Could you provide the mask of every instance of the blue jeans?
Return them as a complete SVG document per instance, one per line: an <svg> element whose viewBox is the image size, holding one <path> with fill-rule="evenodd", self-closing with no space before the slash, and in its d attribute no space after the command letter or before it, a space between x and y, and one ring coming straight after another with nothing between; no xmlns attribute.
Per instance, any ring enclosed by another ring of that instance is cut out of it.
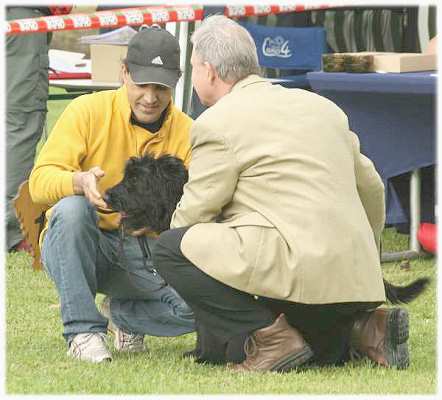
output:
<svg viewBox="0 0 442 400"><path fill-rule="evenodd" d="M113 322L127 332L157 336L178 336L195 330L194 316L192 311L172 287L166 284L161 276L152 272L152 262L144 257L136 238L127 235L121 245L117 231L105 231L98 228L98 219L95 209L84 196L70 196L61 200L54 206L42 247L42 260L46 271L55 283L59 295L65 339L69 341L73 335L86 332L107 332L107 321L97 310L95 299L97 293L103 293L111 297L110 309ZM150 249L154 247L156 240L148 239Z"/></svg>

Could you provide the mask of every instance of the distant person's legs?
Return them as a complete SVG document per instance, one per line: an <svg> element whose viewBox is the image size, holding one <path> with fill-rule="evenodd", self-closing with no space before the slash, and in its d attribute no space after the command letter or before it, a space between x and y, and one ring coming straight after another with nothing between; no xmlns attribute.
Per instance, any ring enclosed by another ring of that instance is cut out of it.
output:
<svg viewBox="0 0 442 400"><path fill-rule="evenodd" d="M33 166L35 155L36 147L44 129L47 109L48 89L48 70L49 62L48 53L50 37L45 33L6 36L6 68L7 72L6 81L7 88L6 149L6 225L7 250L13 250L23 239L12 202L19 186L28 176ZM7 20L38 17L42 16L41 12L31 7L7 7Z"/></svg>

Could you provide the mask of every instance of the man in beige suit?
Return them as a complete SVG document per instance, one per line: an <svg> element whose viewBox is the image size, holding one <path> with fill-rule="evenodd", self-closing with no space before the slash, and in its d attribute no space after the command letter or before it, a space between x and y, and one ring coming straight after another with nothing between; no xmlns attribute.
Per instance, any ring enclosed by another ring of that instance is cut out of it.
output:
<svg viewBox="0 0 442 400"><path fill-rule="evenodd" d="M379 258L379 244L385 218L383 184L371 161L360 153L358 137L349 130L347 116L332 102L311 92L274 85L260 77L256 49L252 38L239 24L222 16L212 16L193 35L192 78L195 89L203 104L210 107L195 121L191 133L192 155L188 182L173 217L170 230L160 236L152 258L159 272L179 293L192 308L196 316L199 338L196 350L190 353L199 361L234 362L233 369L248 371L287 371L313 361L322 364L338 364L347 360L349 355L366 356L378 364L405 368L408 364L408 315L404 309L375 309L386 300Z"/></svg>

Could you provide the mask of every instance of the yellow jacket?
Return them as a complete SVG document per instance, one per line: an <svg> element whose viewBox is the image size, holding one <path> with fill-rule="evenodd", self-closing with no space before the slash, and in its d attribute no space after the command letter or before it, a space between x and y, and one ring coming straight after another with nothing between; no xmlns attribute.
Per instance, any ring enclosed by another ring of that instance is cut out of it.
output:
<svg viewBox="0 0 442 400"><path fill-rule="evenodd" d="M105 172L105 176L98 183L99 192L103 193L122 179L126 161L130 157L144 155L147 151L155 155L167 153L177 156L188 166L190 159L190 144L189 133L192 122L191 118L172 105L161 129L154 134L142 128L130 123L131 108L128 101L126 87L124 86L116 90L103 91L78 97L69 104L56 123L47 141L42 148L29 178L30 193L34 202L52 206L64 197L74 195L72 178L75 171L86 171L95 166L99 167ZM117 214L99 214L99 228L110 230L117 228ZM49 209L47 216L51 215Z"/></svg>

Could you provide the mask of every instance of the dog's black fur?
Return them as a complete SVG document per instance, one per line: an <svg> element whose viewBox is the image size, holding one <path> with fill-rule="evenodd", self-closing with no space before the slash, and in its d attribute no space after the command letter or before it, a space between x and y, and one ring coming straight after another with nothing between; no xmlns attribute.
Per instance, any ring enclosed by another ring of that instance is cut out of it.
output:
<svg viewBox="0 0 442 400"><path fill-rule="evenodd" d="M163 155L157 158L149 155L142 157L131 157L126 164L123 180L115 186L106 191L104 199L110 208L121 213L123 226L127 231L131 231L146 228L153 232L160 233L169 228L172 215L183 193L183 187L188 179L188 172L181 160L171 155Z"/></svg>
<svg viewBox="0 0 442 400"><path fill-rule="evenodd" d="M423 292L430 282L430 278L420 278L405 286L396 286L383 279L386 296L387 300L392 304L408 303L412 301L416 298Z"/></svg>
<svg viewBox="0 0 442 400"><path fill-rule="evenodd" d="M105 200L109 207L122 214L122 224L126 230L131 231L145 228L158 233L169 229L171 218L176 206L182 195L184 185L188 179L188 173L181 160L171 155L166 155L156 158L150 155L139 158L133 157L127 162L123 180L118 184L106 192ZM421 294L431 281L427 278L420 278L405 286L396 286L383 279L387 299L391 304L409 303Z"/></svg>

